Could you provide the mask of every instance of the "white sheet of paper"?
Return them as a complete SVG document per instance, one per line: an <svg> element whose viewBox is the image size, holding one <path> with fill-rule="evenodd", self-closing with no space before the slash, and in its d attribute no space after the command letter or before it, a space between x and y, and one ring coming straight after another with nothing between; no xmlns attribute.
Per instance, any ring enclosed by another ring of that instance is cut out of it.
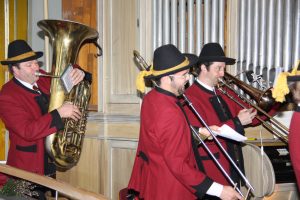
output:
<svg viewBox="0 0 300 200"><path fill-rule="evenodd" d="M225 124L220 127L220 133L215 132L213 132L217 134L216 135L227 138L233 140L240 142L244 142L248 138L240 134L230 127L227 125Z"/></svg>
<svg viewBox="0 0 300 200"><path fill-rule="evenodd" d="M281 111L283 112L279 112L274 116L274 120L275 119L284 125L288 128L289 128L292 116L294 112L295 111ZM277 127L272 124L273 127L277 129L278 129Z"/></svg>

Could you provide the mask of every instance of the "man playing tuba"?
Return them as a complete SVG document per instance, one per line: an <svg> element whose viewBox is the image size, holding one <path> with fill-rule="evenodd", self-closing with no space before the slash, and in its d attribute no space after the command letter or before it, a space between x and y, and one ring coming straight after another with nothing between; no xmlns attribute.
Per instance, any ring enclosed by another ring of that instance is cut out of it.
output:
<svg viewBox="0 0 300 200"><path fill-rule="evenodd" d="M7 164L15 167L35 173L49 176L55 175L55 166L45 152L44 141L45 137L64 128L62 118L71 118L74 120L78 120L81 114L78 108L70 102L66 102L58 108L48 113L51 79L37 76L37 72L46 74L39 66L37 59L44 54L41 52L34 52L28 44L23 40L15 40L8 45L8 59L1 61L1 65L8 65L9 71L13 74L13 78L8 83L4 84L0 93L0 116L4 123L7 130L9 131L10 145L7 158ZM85 75L83 71L75 67L70 74L71 81L75 85L82 81ZM7 177L0 173L0 187L6 183Z"/></svg>

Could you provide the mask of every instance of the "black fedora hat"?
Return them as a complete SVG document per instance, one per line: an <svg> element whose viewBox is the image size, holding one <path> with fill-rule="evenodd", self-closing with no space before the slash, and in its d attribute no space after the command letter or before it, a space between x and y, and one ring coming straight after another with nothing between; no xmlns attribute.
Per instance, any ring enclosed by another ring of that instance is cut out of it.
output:
<svg viewBox="0 0 300 200"><path fill-rule="evenodd" d="M228 65L232 65L235 64L235 59L227 57L226 57L224 52L222 48L219 43L208 43L204 45L200 53L199 57L199 61L200 63L207 62L224 62Z"/></svg>
<svg viewBox="0 0 300 200"><path fill-rule="evenodd" d="M293 76L288 76L287 79L288 82L293 82L300 81L300 75L295 75Z"/></svg>
<svg viewBox="0 0 300 200"><path fill-rule="evenodd" d="M289 82L293 82L300 81L300 60L298 60L298 62L292 71L287 77L287 81Z"/></svg>
<svg viewBox="0 0 300 200"><path fill-rule="evenodd" d="M158 78L176 73L183 70L190 68L198 62L198 60L197 56L192 54L182 53L172 44L168 44L157 48L154 52L153 61L153 63L151 67L152 74L148 75L150 76L145 76L145 79L153 79Z"/></svg>
<svg viewBox="0 0 300 200"><path fill-rule="evenodd" d="M11 42L8 47L8 58L5 60L1 61L1 64L4 65L14 64L18 63L32 60L40 58L43 54L43 52L34 52L30 46L28 45L26 41L22 40L15 40Z"/></svg>

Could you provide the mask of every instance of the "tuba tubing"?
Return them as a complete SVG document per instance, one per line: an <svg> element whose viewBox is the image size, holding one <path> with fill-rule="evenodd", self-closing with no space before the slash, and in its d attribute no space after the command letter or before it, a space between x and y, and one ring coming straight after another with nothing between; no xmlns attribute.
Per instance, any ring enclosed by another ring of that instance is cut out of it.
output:
<svg viewBox="0 0 300 200"><path fill-rule="evenodd" d="M51 83L51 93L49 105L49 112L60 107L65 101L70 101L80 109L82 116L78 123L70 119L64 119L64 130L59 131L46 137L45 146L46 151L53 159L56 166L61 170L69 169L74 166L78 162L81 152L86 124L87 112L86 112L90 95L90 83L85 80L73 87L73 88L69 94L66 93L60 79L56 78L52 78ZM60 77L69 64L75 64L79 50L83 42L87 40L97 40L98 36L98 32L95 30L85 25L76 22L65 20L40 20L38 25L50 39L53 48L52 71L51 76L56 77Z"/></svg>

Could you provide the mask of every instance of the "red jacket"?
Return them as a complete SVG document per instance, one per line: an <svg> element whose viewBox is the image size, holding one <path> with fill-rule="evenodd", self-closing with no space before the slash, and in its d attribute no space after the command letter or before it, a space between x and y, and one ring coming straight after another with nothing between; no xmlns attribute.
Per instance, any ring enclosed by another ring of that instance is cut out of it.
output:
<svg viewBox="0 0 300 200"><path fill-rule="evenodd" d="M212 181L198 169L193 152L191 140L191 131L184 115L180 107L177 103L178 101L175 95L159 88L155 88L144 97L141 110L141 123L139 141L137 152L131 177L129 183L128 188L139 192L141 198L148 200L152 199L159 200L164 200L168 199L177 200L188 200L203 196L211 185Z"/></svg>
<svg viewBox="0 0 300 200"><path fill-rule="evenodd" d="M300 190L300 130L299 132L300 126L300 108L299 105L293 114L290 125L289 131L289 135L288 139L289 143L289 150L292 163L293 167L296 176L299 192Z"/></svg>
<svg viewBox="0 0 300 200"><path fill-rule="evenodd" d="M0 93L0 116L4 123L6 128L9 132L10 143L7 160L7 164L21 169L40 174L44 174L44 138L64 127L62 121L56 109L49 113L47 112L48 106L44 101L44 100L38 92L29 89L24 86L14 78L4 85ZM40 90L47 95L49 95L50 85L50 79L41 77L37 83ZM0 173L0 185L3 184L3 175Z"/></svg>
<svg viewBox="0 0 300 200"><path fill-rule="evenodd" d="M188 88L185 93L187 97L191 100L192 104L208 126L214 125L221 126L226 124L241 134L244 134L244 128L239 120L237 116L242 107L225 95L217 90L216 89L216 94L202 86L195 80L195 83ZM230 184L222 172L210 158L205 149L200 144L199 149L199 153L204 166L204 170L210 178L217 182L226 185ZM219 148L214 141L208 141L207 139L206 143L221 164L234 181L238 181L240 177ZM231 140L222 139L218 137L218 138L222 145L224 147L234 160L240 160L237 163L240 169L243 169L243 162L241 148L238 143ZM187 104L184 108L192 125L198 127L203 127L203 125ZM243 102L240 99L234 92L225 88L223 89L245 106L250 107ZM271 116L275 113L279 104L276 104L269 113ZM252 126L260 124L258 120L254 118ZM227 110L226 115L222 115L223 111L221 110ZM218 98L215 97L217 93Z"/></svg>
<svg viewBox="0 0 300 200"><path fill-rule="evenodd" d="M215 99L213 104L211 97L215 97L215 93L207 89L202 86L197 82L196 82L186 90L185 94L190 100L197 111L203 119L207 124L208 126L213 125L221 126L225 123L226 124L237 131L243 134L244 130L239 120L236 116L241 109L242 108L224 95L217 93L219 95L219 99ZM225 185L230 185L228 181L221 171L214 162L215 161L211 160L205 149L200 144L199 148L199 152L205 171L210 178L219 183ZM227 159L219 148L213 140L209 141L207 139L206 143L207 145L229 175L233 178L231 173L234 173L234 169L230 165ZM221 103L229 109L229 119L224 122L218 117L217 111L221 113L221 108L215 108L219 100L223 102ZM190 121L193 126L200 127L204 126L192 111L188 105L184 107ZM230 155L233 155L233 149L228 149L229 147L233 148L233 144L229 145L227 141L221 138L218 138L224 148L228 151ZM235 160L237 158L232 158Z"/></svg>

